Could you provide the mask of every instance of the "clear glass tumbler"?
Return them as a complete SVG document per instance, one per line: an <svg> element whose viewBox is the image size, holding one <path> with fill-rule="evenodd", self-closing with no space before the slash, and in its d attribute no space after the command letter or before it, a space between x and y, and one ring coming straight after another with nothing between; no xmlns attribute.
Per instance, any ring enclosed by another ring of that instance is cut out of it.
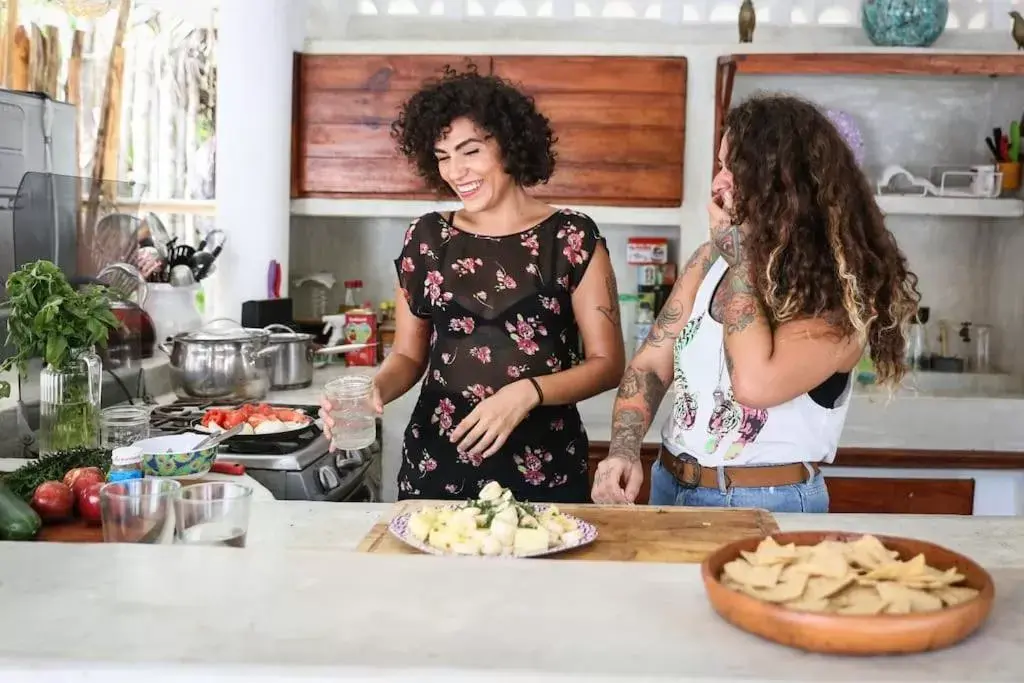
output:
<svg viewBox="0 0 1024 683"><path fill-rule="evenodd" d="M376 418L372 400L373 384L370 376L359 374L349 374L331 381L325 387L325 394L332 407L330 414L334 422L331 432L333 450L355 450L367 447L373 443L376 438Z"/></svg>
<svg viewBox="0 0 1024 683"><path fill-rule="evenodd" d="M105 542L118 542L155 544L170 543L173 539L174 524L173 495L182 487L179 482L167 479L145 478L106 483L100 490L100 501L103 538Z"/></svg>
<svg viewBox="0 0 1024 683"><path fill-rule="evenodd" d="M106 408L101 412L101 446L106 449L112 450L120 447L133 445L135 442L148 438L150 431L150 410L149 406L131 405L119 405Z"/></svg>
<svg viewBox="0 0 1024 683"><path fill-rule="evenodd" d="M251 508L252 488L232 482L208 482L183 487L174 497L176 541L182 544L245 547Z"/></svg>

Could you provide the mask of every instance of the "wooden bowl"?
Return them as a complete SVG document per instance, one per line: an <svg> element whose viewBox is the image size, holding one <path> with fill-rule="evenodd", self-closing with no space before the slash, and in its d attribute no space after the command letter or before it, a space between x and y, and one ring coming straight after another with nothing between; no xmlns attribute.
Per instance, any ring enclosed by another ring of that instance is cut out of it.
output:
<svg viewBox="0 0 1024 683"><path fill-rule="evenodd" d="M935 544L901 537L876 536L886 547L899 553L901 561L923 553L929 566L942 570L954 567L966 578L961 584L981 591L975 599L938 611L916 614L859 616L802 612L767 602L728 588L719 581L724 565L740 556L742 550L754 552L764 537L749 537L720 547L703 561L701 569L706 592L715 611L727 621L744 630L780 644L812 652L851 655L871 655L911 653L942 649L963 640L979 628L989 615L994 599L994 585L990 574L971 559ZM771 534L778 544L814 545L824 540L853 541L864 535L860 533L816 531Z"/></svg>

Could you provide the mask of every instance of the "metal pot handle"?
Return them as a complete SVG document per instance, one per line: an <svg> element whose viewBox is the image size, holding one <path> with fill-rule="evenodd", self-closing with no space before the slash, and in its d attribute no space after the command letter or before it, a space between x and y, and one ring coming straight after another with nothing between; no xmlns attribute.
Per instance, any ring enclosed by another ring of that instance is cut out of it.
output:
<svg viewBox="0 0 1024 683"><path fill-rule="evenodd" d="M172 353L173 347L166 341L157 344L158 348L167 355L170 356Z"/></svg>
<svg viewBox="0 0 1024 683"><path fill-rule="evenodd" d="M280 345L269 345L253 353L253 359L256 360L264 359L273 355L281 348Z"/></svg>
<svg viewBox="0 0 1024 683"><path fill-rule="evenodd" d="M267 325L262 329L269 331L279 330L288 333L294 333L295 331L286 325L282 324L275 323Z"/></svg>

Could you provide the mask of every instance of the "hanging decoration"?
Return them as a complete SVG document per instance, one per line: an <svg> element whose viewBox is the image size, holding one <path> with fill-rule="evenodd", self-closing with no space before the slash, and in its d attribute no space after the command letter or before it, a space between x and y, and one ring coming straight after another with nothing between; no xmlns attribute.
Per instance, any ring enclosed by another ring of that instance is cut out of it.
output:
<svg viewBox="0 0 1024 683"><path fill-rule="evenodd" d="M54 4L60 7L70 15L80 18L89 19L97 18L106 14L114 7L115 0L52 0Z"/></svg>

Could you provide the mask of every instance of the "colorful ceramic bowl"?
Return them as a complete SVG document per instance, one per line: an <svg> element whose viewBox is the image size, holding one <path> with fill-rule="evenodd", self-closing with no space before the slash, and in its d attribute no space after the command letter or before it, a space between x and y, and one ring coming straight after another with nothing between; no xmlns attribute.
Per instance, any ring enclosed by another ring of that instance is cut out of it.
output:
<svg viewBox="0 0 1024 683"><path fill-rule="evenodd" d="M217 456L218 445L198 451L194 447L208 435L190 433L156 437L141 440L132 444L142 449L142 466L145 476L180 478L196 478L208 473Z"/></svg>

